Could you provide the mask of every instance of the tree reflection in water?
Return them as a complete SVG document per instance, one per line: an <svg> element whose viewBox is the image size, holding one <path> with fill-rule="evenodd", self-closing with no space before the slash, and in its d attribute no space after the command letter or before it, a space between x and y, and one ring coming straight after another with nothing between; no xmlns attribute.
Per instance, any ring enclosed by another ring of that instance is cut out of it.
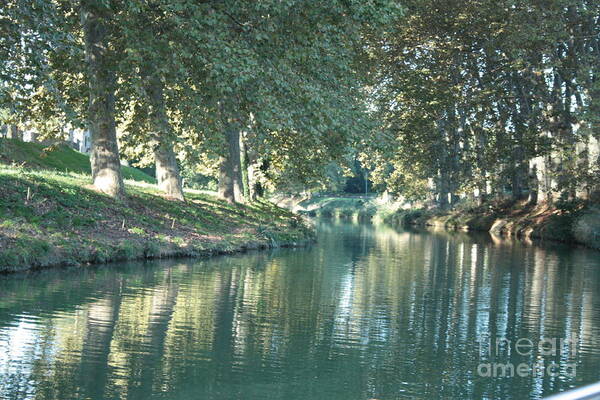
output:
<svg viewBox="0 0 600 400"><path fill-rule="evenodd" d="M319 226L319 244L307 249L290 249L203 260L184 260L127 264L104 267L41 272L24 276L8 276L0 281L0 398L13 399L279 398L283 399L446 398L535 398L600 379L600 348L596 342L600 328L600 258L596 252L555 246L547 247L461 233L397 231L388 227L324 221ZM500 351L489 356L482 353L481 343L491 338L528 339L536 343L542 338L562 338L577 337L577 348L540 358L542 363L577 363L577 376L479 377L477 367L483 362L535 364L540 359L537 351L528 356Z"/></svg>

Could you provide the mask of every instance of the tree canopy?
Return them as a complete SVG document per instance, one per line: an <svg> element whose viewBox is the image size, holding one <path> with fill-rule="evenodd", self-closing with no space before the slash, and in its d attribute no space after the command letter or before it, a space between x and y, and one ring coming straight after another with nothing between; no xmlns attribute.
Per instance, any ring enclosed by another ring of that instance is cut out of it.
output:
<svg viewBox="0 0 600 400"><path fill-rule="evenodd" d="M481 199L491 196L508 195L518 200L528 195L532 201L590 196L598 186L599 171L598 144L598 87L600 8L596 2L564 0L538 2L526 1L419 1L403 1L407 9L406 15L388 35L370 42L377 64L378 83L372 91L383 126L378 138L369 142L366 160L374 168L377 182L391 190L415 198L433 198L441 205L456 201L459 195L474 195Z"/></svg>
<svg viewBox="0 0 600 400"><path fill-rule="evenodd" d="M92 135L92 168L95 186L116 197L124 196L119 161L126 158L143 166L154 165L159 185L170 198L183 199L182 177L199 172L219 180L219 193L230 201L246 201L266 190L294 189L301 190L326 186L333 167L342 172L364 170L376 187L412 200L428 200L445 207L466 196L481 200L501 196L538 201L592 197L599 187L599 125L600 5L588 0L507 1L427 0L244 1L134 0L77 1L9 0L0 7L0 104L7 123L34 122L45 137L61 136L65 125L88 129Z"/></svg>
<svg viewBox="0 0 600 400"><path fill-rule="evenodd" d="M143 162L156 164L158 181L171 181L164 188L168 194L181 198L178 164L195 165L202 161L214 172L221 167L223 181L231 180L241 187L242 168L269 166L263 184L277 185L279 180L306 182L319 176L328 162L342 157L356 136L370 129L364 96L363 33L377 25L384 26L400 13L394 1L368 1L301 2L297 1L226 2L177 0L80 2L58 0L54 2L10 1L2 10L7 32L3 50L18 42L20 46L8 52L3 65L3 104L19 103L19 110L46 110L22 117L32 119L54 118L58 124L72 124L92 130L92 151L99 163L94 170L116 171L115 155L120 152ZM112 138L114 129L118 130L120 150ZM110 174L111 185L119 186L119 177ZM241 201L240 194L230 200Z"/></svg>

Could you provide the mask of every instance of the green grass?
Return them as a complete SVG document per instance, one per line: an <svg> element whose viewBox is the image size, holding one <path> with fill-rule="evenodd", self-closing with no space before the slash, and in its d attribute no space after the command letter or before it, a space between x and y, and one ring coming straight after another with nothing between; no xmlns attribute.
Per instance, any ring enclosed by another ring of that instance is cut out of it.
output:
<svg viewBox="0 0 600 400"><path fill-rule="evenodd" d="M306 241L312 237L312 230L294 215L267 202L259 202L249 205L231 205L209 194L193 191L186 192L187 203L165 199L154 185L129 181L126 186L128 196L126 201L116 201L90 188L90 175L46 170L35 171L29 168L0 167L0 185L3 189L0 195L0 271L11 271L56 265L78 265L130 259L176 256L196 256L230 252L246 248L257 248Z"/></svg>
<svg viewBox="0 0 600 400"><path fill-rule="evenodd" d="M10 139L0 139L0 163L9 166L19 166L37 170L51 170L65 172L71 172L81 174L89 174L91 173L89 156L75 150L64 144L48 146L38 143L33 143ZM156 179L135 168L123 166L122 171L124 179L132 180L150 183L156 183Z"/></svg>

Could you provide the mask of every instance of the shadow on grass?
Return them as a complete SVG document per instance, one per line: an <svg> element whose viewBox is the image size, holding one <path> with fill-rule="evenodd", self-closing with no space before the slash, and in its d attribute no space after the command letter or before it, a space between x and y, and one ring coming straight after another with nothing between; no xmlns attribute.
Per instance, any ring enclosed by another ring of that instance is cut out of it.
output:
<svg viewBox="0 0 600 400"><path fill-rule="evenodd" d="M0 170L0 187L5 189L0 195L0 241L4 244L0 252L0 270L14 270L62 264L68 265L178 256L194 256L227 253L241 249L268 246L276 242L299 241L310 236L310 231L306 226L298 224L292 214L267 203L258 203L250 205L232 205L206 195L192 195L186 203L167 200L152 187L127 186L128 198L124 201L117 201L89 188L89 176L48 172L24 173L17 169Z"/></svg>

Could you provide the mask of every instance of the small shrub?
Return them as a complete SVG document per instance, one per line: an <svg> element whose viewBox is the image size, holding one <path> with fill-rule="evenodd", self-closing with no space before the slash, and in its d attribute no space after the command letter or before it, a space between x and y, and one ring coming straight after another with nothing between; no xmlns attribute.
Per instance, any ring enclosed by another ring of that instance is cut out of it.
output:
<svg viewBox="0 0 600 400"><path fill-rule="evenodd" d="M415 209L417 210L408 210L403 212L400 216L400 220L401 224L406 225L411 225L416 223L418 219L419 219L423 216L424 212L420 209Z"/></svg>
<svg viewBox="0 0 600 400"><path fill-rule="evenodd" d="M20 256L19 252L14 249L4 249L0 254L0 271L14 271L18 270L21 265Z"/></svg>
<svg viewBox="0 0 600 400"><path fill-rule="evenodd" d="M556 208L564 212L574 212L582 208L584 204L582 200L578 199L574 200L563 199L559 199L555 204Z"/></svg>
<svg viewBox="0 0 600 400"><path fill-rule="evenodd" d="M139 254L138 248L134 242L128 241L123 241L117 245L114 257L120 260L130 260L136 258Z"/></svg>
<svg viewBox="0 0 600 400"><path fill-rule="evenodd" d="M144 257L147 258L156 258L160 257L161 252L161 248L159 244L153 241L149 241L145 243L144 252Z"/></svg>
<svg viewBox="0 0 600 400"><path fill-rule="evenodd" d="M90 252L90 262L93 263L105 263L109 261L111 257L111 253L108 249L98 245L94 245L94 249Z"/></svg>
<svg viewBox="0 0 600 400"><path fill-rule="evenodd" d="M593 248L600 249L600 211L590 210L589 211L580 216L575 222L573 228L573 234L577 241Z"/></svg>

